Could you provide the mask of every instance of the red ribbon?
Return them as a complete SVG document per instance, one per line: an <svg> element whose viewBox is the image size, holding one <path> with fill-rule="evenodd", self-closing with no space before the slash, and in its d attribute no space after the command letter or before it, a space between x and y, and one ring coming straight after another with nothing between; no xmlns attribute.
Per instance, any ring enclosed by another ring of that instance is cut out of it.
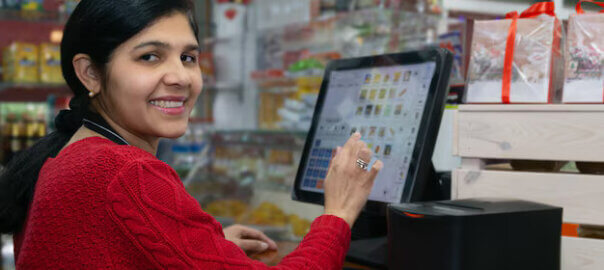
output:
<svg viewBox="0 0 604 270"><path fill-rule="evenodd" d="M506 14L506 19L512 19L511 25L509 29L506 44L506 49L504 59L504 64L502 80L502 101L505 105L510 103L510 91L512 75L512 70L515 44L515 40L517 29L517 22L518 18L532 18L544 14L555 17L555 6L554 2L540 2L533 5L521 13L520 15L515 11Z"/></svg>
<svg viewBox="0 0 604 270"><path fill-rule="evenodd" d="M603 9L598 12L600 13L604 13L604 2L591 0L580 0L576 5L575 9L578 15L579 14L584 14L585 12L582 8L581 4L585 2L593 3L594 4L599 6L603 8Z"/></svg>

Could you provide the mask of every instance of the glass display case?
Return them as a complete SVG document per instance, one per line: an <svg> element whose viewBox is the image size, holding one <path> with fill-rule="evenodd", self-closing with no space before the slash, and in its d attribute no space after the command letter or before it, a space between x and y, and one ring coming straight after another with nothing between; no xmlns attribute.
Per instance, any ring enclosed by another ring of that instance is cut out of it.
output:
<svg viewBox="0 0 604 270"><path fill-rule="evenodd" d="M299 240L308 230L312 219L321 214L321 207L292 202L289 194L292 187L306 134L302 132L293 132L249 130L213 131L207 128L203 138L208 144L203 143L199 152L193 154L194 160L188 170L182 170L182 158L176 157L173 167L180 173L185 187L190 194L198 200L204 210L214 216L224 225L239 223L250 225L261 229L276 240ZM175 150L183 146L177 141L171 149ZM175 155L183 155L177 150Z"/></svg>

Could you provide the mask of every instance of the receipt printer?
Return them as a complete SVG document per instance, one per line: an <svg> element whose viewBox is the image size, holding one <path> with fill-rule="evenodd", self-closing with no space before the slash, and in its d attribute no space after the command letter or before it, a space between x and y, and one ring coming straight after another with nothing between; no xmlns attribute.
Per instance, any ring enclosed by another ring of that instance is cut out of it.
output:
<svg viewBox="0 0 604 270"><path fill-rule="evenodd" d="M482 199L459 200L417 203L391 204L388 208L388 269L423 270L555 270L560 269L560 249L562 218L562 208L520 200Z"/></svg>

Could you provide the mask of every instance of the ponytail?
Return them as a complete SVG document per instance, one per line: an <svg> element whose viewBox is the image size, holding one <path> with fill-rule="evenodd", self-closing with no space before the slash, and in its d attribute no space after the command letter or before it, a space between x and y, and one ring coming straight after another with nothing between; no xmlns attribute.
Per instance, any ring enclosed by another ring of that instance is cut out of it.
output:
<svg viewBox="0 0 604 270"><path fill-rule="evenodd" d="M58 153L66 144L81 125L85 109L89 102L86 96L79 96L73 98L70 102L71 110L62 110L55 119L55 124L57 131L50 133L36 142L33 146L18 153L10 160L0 176L0 233L15 233L20 231L26 216L30 203L33 198L34 190L38 177L39 172L47 159L51 157L55 157Z"/></svg>

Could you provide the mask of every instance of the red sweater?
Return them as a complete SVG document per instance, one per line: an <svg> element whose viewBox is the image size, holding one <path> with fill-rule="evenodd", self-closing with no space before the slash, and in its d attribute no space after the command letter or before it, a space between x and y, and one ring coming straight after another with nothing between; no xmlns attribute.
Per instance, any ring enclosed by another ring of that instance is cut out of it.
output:
<svg viewBox="0 0 604 270"><path fill-rule="evenodd" d="M79 141L68 146L55 158L48 159L41 170L27 219L22 232L15 236L15 258L18 269L262 269L269 268L262 263L248 258L240 248L225 238L220 224L211 216L203 211L196 200L188 194L174 170L147 152L132 146L121 146L103 138L93 137ZM314 221L309 232L297 249L283 259L276 269L340 269L350 242L350 230L346 222L337 217L324 215Z"/></svg>

